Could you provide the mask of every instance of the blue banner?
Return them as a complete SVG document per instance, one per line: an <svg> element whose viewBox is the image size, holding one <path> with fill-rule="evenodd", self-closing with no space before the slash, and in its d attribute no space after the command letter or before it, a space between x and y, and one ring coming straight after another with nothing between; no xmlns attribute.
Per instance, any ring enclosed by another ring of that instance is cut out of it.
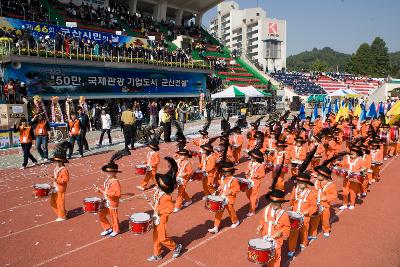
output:
<svg viewBox="0 0 400 267"><path fill-rule="evenodd" d="M35 38L43 37L47 35L52 38L60 31L72 37L79 38L83 38L87 40L95 41L99 43L106 41L111 40L115 43L119 43L121 44L125 43L129 45L134 42L137 45L142 45L147 46L147 39L134 37L130 36L122 36L104 32L94 31L77 28L62 27L60 26L22 20L5 17L0 17L0 27L10 29L29 29Z"/></svg>
<svg viewBox="0 0 400 267"><path fill-rule="evenodd" d="M190 97L197 96L206 90L206 75L201 73L174 72L155 70L147 70L112 68L88 67L27 63L21 63L21 66L16 67L11 64L7 66L5 73L5 79L17 79L26 83L29 96L40 95L46 98L53 96L67 97L68 96L79 96L83 95L89 97L160 97L175 96Z"/></svg>

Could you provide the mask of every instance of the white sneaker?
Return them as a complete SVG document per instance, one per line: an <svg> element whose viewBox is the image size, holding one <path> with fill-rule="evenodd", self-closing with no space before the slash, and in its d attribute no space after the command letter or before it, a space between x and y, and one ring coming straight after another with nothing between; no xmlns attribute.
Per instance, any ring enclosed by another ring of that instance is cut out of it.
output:
<svg viewBox="0 0 400 267"><path fill-rule="evenodd" d="M325 233L323 234L325 238L328 238L330 235L329 231L328 233Z"/></svg>
<svg viewBox="0 0 400 267"><path fill-rule="evenodd" d="M162 257L160 256L151 256L147 258L147 261L152 262L158 261L162 259Z"/></svg>
<svg viewBox="0 0 400 267"><path fill-rule="evenodd" d="M359 192L357 195L358 198L361 198L361 194Z"/></svg>
<svg viewBox="0 0 400 267"><path fill-rule="evenodd" d="M366 191L365 193L364 191L361 195L362 197L366 197L367 195Z"/></svg>
<svg viewBox="0 0 400 267"><path fill-rule="evenodd" d="M315 240L318 238L315 236L308 236L308 240Z"/></svg>
<svg viewBox="0 0 400 267"><path fill-rule="evenodd" d="M293 257L295 254L295 252L288 252L288 254L287 254L289 258Z"/></svg>
<svg viewBox="0 0 400 267"><path fill-rule="evenodd" d="M114 237L118 235L118 233L113 231L109 236L110 237Z"/></svg>
<svg viewBox="0 0 400 267"><path fill-rule="evenodd" d="M181 244L177 244L177 245L174 251L173 250L173 254L172 258L174 258L174 259L178 257L179 257L182 247L182 246Z"/></svg>
<svg viewBox="0 0 400 267"><path fill-rule="evenodd" d="M203 196L202 200L207 200L208 196Z"/></svg>
<svg viewBox="0 0 400 267"><path fill-rule="evenodd" d="M182 209L178 208L174 208L173 212L176 213L180 211Z"/></svg>
<svg viewBox="0 0 400 267"><path fill-rule="evenodd" d="M218 228L216 227L212 227L214 228L208 229L208 232L215 234L218 233Z"/></svg>
<svg viewBox="0 0 400 267"><path fill-rule="evenodd" d="M385 157L384 160L387 160L389 158Z"/></svg>
<svg viewBox="0 0 400 267"><path fill-rule="evenodd" d="M339 207L339 210L344 210L348 208L348 206L346 205L341 205L343 206Z"/></svg>
<svg viewBox="0 0 400 267"><path fill-rule="evenodd" d="M372 179L371 182L374 183L377 181L374 179Z"/></svg>
<svg viewBox="0 0 400 267"><path fill-rule="evenodd" d="M145 189L141 186L137 186L137 187L140 191L144 191Z"/></svg>
<svg viewBox="0 0 400 267"><path fill-rule="evenodd" d="M67 220L63 218L58 218L54 221L59 222L61 222Z"/></svg>
<svg viewBox="0 0 400 267"><path fill-rule="evenodd" d="M354 210L355 207L351 205L349 206L349 210Z"/></svg>
<svg viewBox="0 0 400 267"><path fill-rule="evenodd" d="M31 165L35 166L39 166L39 163L37 162L35 162Z"/></svg>
<svg viewBox="0 0 400 267"><path fill-rule="evenodd" d="M111 234L113 232L111 228L109 229L108 229L100 233L101 236L105 236Z"/></svg>
<svg viewBox="0 0 400 267"><path fill-rule="evenodd" d="M186 207L190 206L193 202L191 201L193 200L188 200L190 201L185 202L183 206Z"/></svg>
<svg viewBox="0 0 400 267"><path fill-rule="evenodd" d="M248 212L250 213L246 214L247 217L251 217L255 215L254 214L253 212Z"/></svg>
<svg viewBox="0 0 400 267"><path fill-rule="evenodd" d="M301 244L300 243L300 248L302 252L306 247L305 245Z"/></svg>
<svg viewBox="0 0 400 267"><path fill-rule="evenodd" d="M18 169L23 170L27 168L23 166Z"/></svg>
<svg viewBox="0 0 400 267"><path fill-rule="evenodd" d="M238 227L240 223L239 219L238 221L230 226L231 229L232 227L232 229L237 227L237 225Z"/></svg>

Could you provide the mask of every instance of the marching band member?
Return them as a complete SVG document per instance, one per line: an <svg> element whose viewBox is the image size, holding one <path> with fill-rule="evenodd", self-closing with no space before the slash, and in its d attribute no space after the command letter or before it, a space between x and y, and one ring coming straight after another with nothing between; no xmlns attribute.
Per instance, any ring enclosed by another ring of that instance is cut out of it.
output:
<svg viewBox="0 0 400 267"><path fill-rule="evenodd" d="M292 163L296 163L297 161L297 166L305 160L307 156L307 150L304 146L305 141L304 140L303 138L299 137L295 139L295 145L290 151L290 152L289 156L292 162ZM291 171L293 176L297 175L298 168L293 168L293 164L292 166Z"/></svg>
<svg viewBox="0 0 400 267"><path fill-rule="evenodd" d="M383 149L383 154L384 160L387 160L389 148L389 131L388 133L389 126L385 124L380 127L379 136L379 137L381 140L382 145Z"/></svg>
<svg viewBox="0 0 400 267"><path fill-rule="evenodd" d="M200 154L199 160L201 160L201 156L204 152L201 147L201 146L205 144L209 141L208 132L207 130L203 129L201 130L199 130L199 132L201 136L200 138L195 139L192 141L195 146L196 144L197 149Z"/></svg>
<svg viewBox="0 0 400 267"><path fill-rule="evenodd" d="M333 171L325 165L315 166L314 170L317 174L317 178L314 184L315 189L317 197L317 211L315 216L311 216L310 223L309 237L308 238L309 240L316 239L318 227L321 221L322 223L322 229L324 237L329 237L330 235L331 228L329 220L330 220L330 207L332 203L337 197L337 191L335 185L332 181L331 175Z"/></svg>
<svg viewBox="0 0 400 267"><path fill-rule="evenodd" d="M154 208L155 218L153 232L153 255L146 259L150 262L154 262L162 259L161 245L174 252L172 258L177 258L180 254L182 248L182 244L176 244L172 239L167 236L167 224L169 215L173 212L174 206L171 194L172 194L176 186L176 176L178 169L176 161L169 157L165 157L169 164L169 171L165 174L156 174L155 180L157 184L154 195Z"/></svg>
<svg viewBox="0 0 400 267"><path fill-rule="evenodd" d="M146 173L144 179L140 185L136 187L142 191L146 190L147 187L150 180L155 184L155 177L160 160L160 155L158 151L160 150L158 142L159 141L153 140L147 145L150 149L150 150L147 154L147 159L146 164L147 168Z"/></svg>
<svg viewBox="0 0 400 267"><path fill-rule="evenodd" d="M284 166L282 171L278 179L277 178L276 188L280 190L284 191L284 179L285 175L288 171L289 158L285 149L287 146L285 142L281 140L276 141L276 146L277 150L271 158L271 162L272 161L274 166L274 170L271 175L274 175L279 167L279 166L283 165Z"/></svg>
<svg viewBox="0 0 400 267"><path fill-rule="evenodd" d="M361 157L363 154L360 148L354 146L350 148L350 155L345 156L339 164L346 169L348 174L354 173L358 173L362 172L365 168ZM343 210L349 208L350 210L354 209L356 197L361 190L360 189L361 184L353 181L350 181L348 175L343 181L343 205L338 209ZM349 195L350 197L350 204L349 201Z"/></svg>
<svg viewBox="0 0 400 267"><path fill-rule="evenodd" d="M320 133L318 134L313 136L312 138L312 142L308 148L308 152L312 151L317 145L317 149L315 154L311 162L311 167L312 169L320 164L320 160L321 160L323 153L324 155L325 150L324 146L321 143L322 139L322 134Z"/></svg>
<svg viewBox="0 0 400 267"><path fill-rule="evenodd" d="M360 147L362 150L363 154L362 158L364 167L367 169L366 176L361 186L361 194L357 195L360 197L363 196L364 198L367 194L369 184L372 180L372 157L371 152L366 145L361 145Z"/></svg>
<svg viewBox="0 0 400 267"><path fill-rule="evenodd" d="M241 133L241 128L237 126L233 130L233 134L230 139L230 144L231 142L232 148L233 156L235 164L239 164L240 159L241 155L241 152L243 144L243 137Z"/></svg>
<svg viewBox="0 0 400 267"><path fill-rule="evenodd" d="M325 157L327 158L331 158L337 153L336 148L336 143L334 139L335 137L330 133L326 135L326 141L324 145L325 151Z"/></svg>
<svg viewBox="0 0 400 267"><path fill-rule="evenodd" d="M204 173L205 174L203 180L203 189L204 195L203 200L205 200L206 199L208 195L213 194L215 190L214 187L215 182L217 174L217 156L214 152L213 147L211 144L207 143L207 144L201 146L204 152L202 156L200 168Z"/></svg>
<svg viewBox="0 0 400 267"><path fill-rule="evenodd" d="M248 170L246 172L246 178L254 185L246 193L247 197L250 202L249 213L245 216L250 217L254 215L258 205L258 199L259 191L261 183L261 179L265 177L265 167L263 163L264 161L263 153L258 149L256 149L249 152L251 160L248 166Z"/></svg>
<svg viewBox="0 0 400 267"><path fill-rule="evenodd" d="M313 190L311 190L307 185L315 186L311 181L311 176L306 173L301 173L296 177L297 185L293 190L291 194L290 207L291 205L293 211L297 212L303 215L304 219L302 227L299 229L292 229L289 236L288 257L293 257L295 253L299 234L301 239L300 247L302 251L308 244L308 233L309 229L310 217L313 214L317 211L317 197Z"/></svg>
<svg viewBox="0 0 400 267"><path fill-rule="evenodd" d="M191 199L186 191L186 187L193 172L192 166L188 159L192 157L189 151L185 149L183 149L176 152L178 155L178 172L177 176L178 192L175 205L174 213L181 211L182 206L187 207L193 203ZM186 202L183 204L184 200Z"/></svg>
<svg viewBox="0 0 400 267"><path fill-rule="evenodd" d="M20 143L23 153L23 163L21 168L19 169L25 169L28 163L28 158L32 161L34 166L36 166L38 162L37 161L33 155L31 154L30 150L32 146L32 142L34 134L33 135L33 130L32 126L28 125L27 121L25 118L21 118L19 122L19 125L17 127L17 121L14 125L14 126L13 132L15 132L13 133L20 132Z"/></svg>
<svg viewBox="0 0 400 267"><path fill-rule="evenodd" d="M382 166L383 158L383 152L381 148L381 144L379 140L373 140L371 144L372 145L371 156L371 162L372 176L371 183L378 182L380 178L380 173L379 175L380 169L381 164Z"/></svg>
<svg viewBox="0 0 400 267"><path fill-rule="evenodd" d="M285 211L282 207L282 203L290 201L285 199L285 194L282 190L274 189L266 195L266 198L270 203L265 209L263 216L258 227L257 228L257 232L261 232L261 236L267 240L270 238L275 241L275 256L268 264L269 267L279 267L281 260L281 248L283 244L284 240L288 238L290 234L290 222L289 217Z"/></svg>
<svg viewBox="0 0 400 267"><path fill-rule="evenodd" d="M269 151L270 153L275 151L276 149L276 144L275 146L276 138L276 131L272 129L271 130L269 135L267 135L264 139L263 150L265 151Z"/></svg>
<svg viewBox="0 0 400 267"><path fill-rule="evenodd" d="M246 136L248 140L247 149L249 151L253 149L254 149L255 144L256 140L256 138L254 135L256 131L258 131L259 126L260 122L261 121L263 117L261 117L255 121L250 123L251 129L247 132Z"/></svg>
<svg viewBox="0 0 400 267"><path fill-rule="evenodd" d="M215 217L214 223L214 227L208 230L208 232L213 233L218 233L219 229L218 230L225 209L227 209L231 219L232 224L230 228L236 228L240 223L237 216L234 206L237 194L240 190L239 182L233 175L235 171L234 164L231 162L224 162L221 167L221 171L223 176L221 178L221 183L219 189L220 195L226 199L227 203L222 211L216 212Z"/></svg>
<svg viewBox="0 0 400 267"><path fill-rule="evenodd" d="M130 151L124 150L115 152L107 164L102 167L102 171L107 174L107 178L106 178L102 187L95 186L95 191L102 194L105 200L105 206L99 213L99 218L100 224L104 231L99 234L102 236L107 236L114 237L119 234L120 230L118 215L118 210L119 202L121 195L121 188L120 183L117 177L117 173L121 172L118 166L115 162L124 156L130 155ZM111 224L107 218L107 215L110 216Z"/></svg>
<svg viewBox="0 0 400 267"><path fill-rule="evenodd" d="M398 154L397 147L398 142L399 138L399 128L397 125L393 125L390 127L388 139L389 143L388 154L389 157L393 157L397 155Z"/></svg>
<svg viewBox="0 0 400 267"><path fill-rule="evenodd" d="M293 146L295 143L295 134L294 134L292 129L291 128L287 128L286 131L287 133L286 138L286 142L289 146Z"/></svg>
<svg viewBox="0 0 400 267"><path fill-rule="evenodd" d="M50 160L56 162L56 166L54 170L53 194L51 195L50 204L58 218L54 221L60 222L66 220L65 198L65 194L70 177L69 172L65 166L65 163L69 163L67 158L66 151L71 145L68 141L64 141L64 142L56 146L54 151L53 156Z"/></svg>

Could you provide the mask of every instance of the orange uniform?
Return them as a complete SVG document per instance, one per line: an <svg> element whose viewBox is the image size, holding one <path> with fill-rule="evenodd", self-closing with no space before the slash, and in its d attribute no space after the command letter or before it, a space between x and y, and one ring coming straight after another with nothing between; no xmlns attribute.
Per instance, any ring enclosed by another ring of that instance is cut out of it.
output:
<svg viewBox="0 0 400 267"><path fill-rule="evenodd" d="M68 124L69 134L71 136L78 136L80 131L80 120L78 119L74 119L76 120L69 120Z"/></svg>
<svg viewBox="0 0 400 267"><path fill-rule="evenodd" d="M171 195L165 193L157 188L154 195L155 212L160 218L159 225L154 225L153 234L153 241L154 245L153 247L154 255L159 256L161 253L161 245L171 250L175 250L177 244L167 236L167 227L168 219L169 215L173 212L174 206L173 201Z"/></svg>
<svg viewBox="0 0 400 267"><path fill-rule="evenodd" d="M388 138L389 142L388 152L388 156L392 157L393 156L397 155L398 151L397 150L398 139L397 141L396 138L391 138L392 133L394 133L393 136L397 136L397 140L399 135L399 130L398 126L392 126L390 129Z"/></svg>
<svg viewBox="0 0 400 267"><path fill-rule="evenodd" d="M329 233L331 229L329 220L330 218L330 207L332 203L337 197L337 191L334 183L326 180L320 181L316 180L314 184L315 193L317 196L317 201L316 203L318 208L317 215L311 216L310 223L310 236L316 237L318 228L320 221L322 221L322 229L324 233ZM320 199L324 197L326 198L324 200Z"/></svg>
<svg viewBox="0 0 400 267"><path fill-rule="evenodd" d="M289 158L287 155L286 151L278 151L272 156L271 157L271 163L272 161L275 169L272 173L272 177L274 176L274 172L277 171L279 166L283 164L284 166L284 170L283 168L281 174L279 177L276 184L275 188L280 190L284 191L284 178L288 170ZM285 156L285 158L283 161L283 157Z"/></svg>
<svg viewBox="0 0 400 267"><path fill-rule="evenodd" d="M350 196L350 206L354 206L357 194L361 191L361 184L359 183L353 182L346 178L344 178L343 183L343 205L346 205L345 206L349 204L349 194ZM341 167L345 168L348 172L349 173L356 172L360 172L364 167L363 161L361 157L357 157L356 159L351 159L349 154L343 158L343 159L340 164Z"/></svg>
<svg viewBox="0 0 400 267"><path fill-rule="evenodd" d="M315 142L312 142L309 147L308 150L308 152L310 152L316 147L314 146L318 146L315 154L310 164L312 172L314 172L313 169L320 163L322 156L325 152L325 149L323 145L319 143Z"/></svg>
<svg viewBox="0 0 400 267"><path fill-rule="evenodd" d="M209 155L204 154L203 153L200 167L203 172L205 173L205 177L203 179L203 188L204 196L207 196L214 193L215 189L214 188L215 180L217 176L217 169L216 165L217 161L217 156L214 152Z"/></svg>
<svg viewBox="0 0 400 267"><path fill-rule="evenodd" d="M18 129L20 133L20 144L27 144L32 143L33 136L32 134L33 130L31 126L28 126L24 127L20 126Z"/></svg>
<svg viewBox="0 0 400 267"><path fill-rule="evenodd" d="M337 152L337 146L335 141L333 140L329 140L327 143L327 147L325 149L325 157L328 159L334 156Z"/></svg>
<svg viewBox="0 0 400 267"><path fill-rule="evenodd" d="M256 131L257 130L249 130L246 135L246 136L248 140L247 149L250 150L254 149L255 144L256 142L256 138L255 140L254 135Z"/></svg>
<svg viewBox="0 0 400 267"><path fill-rule="evenodd" d="M362 185L362 190L363 195L366 195L369 183L372 181L372 168L371 164L372 162L372 158L371 153L368 154L364 153L364 154L362 157L364 167L368 169L366 180L365 178Z"/></svg>
<svg viewBox="0 0 400 267"><path fill-rule="evenodd" d="M230 137L230 144L231 144L233 148L232 149L233 154L234 162L238 164L241 156L241 154L243 143L243 137L241 134L235 133Z"/></svg>
<svg viewBox="0 0 400 267"><path fill-rule="evenodd" d="M289 217L283 209L274 210L269 204L265 209L264 215L260 221L261 233L263 237L271 237L275 236L277 232L282 232L281 236L274 239L276 243L275 252L275 257L268 264L269 267L279 267L281 259L281 248L284 240L288 238L290 234L290 222Z"/></svg>
<svg viewBox="0 0 400 267"><path fill-rule="evenodd" d="M220 195L227 198L227 203L222 211L216 212L215 217L214 226L218 228L220 224L225 209L227 209L231 219L232 224L234 224L238 222L238 220L236 212L234 208L237 193L240 191L240 187L239 183L237 179L231 175L227 176L222 176L221 181L220 189L221 193Z"/></svg>
<svg viewBox="0 0 400 267"><path fill-rule="evenodd" d="M177 182L178 180L178 194L176 199L176 203L175 207L178 209L182 208L183 201L191 201L191 199L186 191L186 187L189 180L193 172L192 166L190 162L186 159L184 160L179 160L177 161L178 167Z"/></svg>
<svg viewBox="0 0 400 267"><path fill-rule="evenodd" d="M302 162L306 159L307 155L307 149L303 146L294 146L290 151L290 157L291 161L296 161L301 163ZM296 168L291 168L292 175L297 175L298 171L298 169Z"/></svg>
<svg viewBox="0 0 400 267"><path fill-rule="evenodd" d="M119 202L121 195L121 187L119 181L115 177L111 177L106 179L102 188L100 188L103 194L106 201L105 206L99 213L99 218L101 227L105 230L112 228L113 232L119 233L120 229L119 227L118 210ZM107 217L108 214L111 219L111 225Z"/></svg>
<svg viewBox="0 0 400 267"><path fill-rule="evenodd" d="M274 136L267 138L264 139L263 148L261 151L264 153L268 150L276 150L276 146L275 143L276 141Z"/></svg>
<svg viewBox="0 0 400 267"><path fill-rule="evenodd" d="M65 194L67 186L68 183L70 178L68 170L64 166L60 167L57 166L54 171L54 191L56 192L51 195L50 204L58 218L66 219L65 198Z"/></svg>
<svg viewBox="0 0 400 267"><path fill-rule="evenodd" d="M382 163L383 161L383 153L382 149L378 149L376 150L371 150L371 163ZM372 182L379 181L380 177L380 173L379 175L380 169L380 164L374 164L371 166L372 172Z"/></svg>
<svg viewBox="0 0 400 267"><path fill-rule="evenodd" d="M35 129L35 136L46 136L48 135L47 128L47 123L48 123L45 119L39 122L37 122Z"/></svg>
<svg viewBox="0 0 400 267"><path fill-rule="evenodd" d="M209 141L209 138L207 137L201 136L203 137L195 139L192 141L193 143L197 148L198 152L202 155L204 152L202 148L200 147L205 144ZM201 161L201 155L199 158L199 161Z"/></svg>
<svg viewBox="0 0 400 267"><path fill-rule="evenodd" d="M147 154L147 161L146 159L147 170L144 179L139 187L146 188L150 180L152 180L154 184L156 184L155 179L155 174L156 176L158 166L160 162L160 156L159 152L155 151L149 151Z"/></svg>
<svg viewBox="0 0 400 267"><path fill-rule="evenodd" d="M295 144L295 136L292 134L288 134L286 138L286 145L287 143L290 147L291 146Z"/></svg>
<svg viewBox="0 0 400 267"><path fill-rule="evenodd" d="M255 213L255 211L258 205L258 199L259 191L261 183L261 179L265 177L265 164L254 161L250 161L247 172L246 173L247 179L248 179L253 183L253 187L245 193L250 201L250 204L249 213Z"/></svg>
<svg viewBox="0 0 400 267"><path fill-rule="evenodd" d="M304 215L304 221L303 226L299 229L294 229L290 232L288 250L290 252L294 252L296 249L299 233L301 240L301 247L304 247L308 245L308 233L309 229L310 217L313 214L317 211L317 196L312 189L306 188L301 191L298 186L294 188L291 194L291 199L290 204L293 211L300 213Z"/></svg>

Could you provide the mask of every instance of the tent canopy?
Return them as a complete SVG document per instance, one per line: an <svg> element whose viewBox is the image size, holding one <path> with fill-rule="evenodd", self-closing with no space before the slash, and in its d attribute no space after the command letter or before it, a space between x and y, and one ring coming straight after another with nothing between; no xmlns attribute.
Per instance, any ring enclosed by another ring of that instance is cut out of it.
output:
<svg viewBox="0 0 400 267"><path fill-rule="evenodd" d="M227 98L235 98L256 97L268 97L272 95L269 93L264 92L255 88L256 87L250 86L244 87L240 87L232 85L226 89L218 93L210 95L212 99Z"/></svg>
<svg viewBox="0 0 400 267"><path fill-rule="evenodd" d="M311 102L323 102L325 99L327 95L325 94L312 94L314 95L310 95L308 99L309 104Z"/></svg>
<svg viewBox="0 0 400 267"><path fill-rule="evenodd" d="M349 97L360 96L360 94L352 89L339 89L328 95L330 97Z"/></svg>

